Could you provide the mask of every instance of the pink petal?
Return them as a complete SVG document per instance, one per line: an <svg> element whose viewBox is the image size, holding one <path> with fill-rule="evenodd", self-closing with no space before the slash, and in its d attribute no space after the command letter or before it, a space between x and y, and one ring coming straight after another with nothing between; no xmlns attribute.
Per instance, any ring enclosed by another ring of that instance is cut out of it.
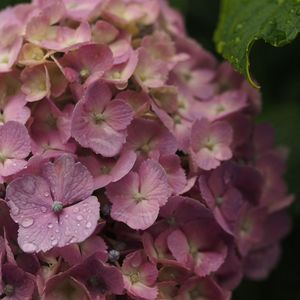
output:
<svg viewBox="0 0 300 300"><path fill-rule="evenodd" d="M0 153L6 157L11 158L21 159L26 158L29 154L31 150L31 143L29 135L27 130L25 126L17 122L13 121L9 121L0 127Z"/></svg>
<svg viewBox="0 0 300 300"><path fill-rule="evenodd" d="M76 164L72 156L65 155L58 158L52 163L47 163L43 168L42 173L44 178L49 182L51 191L53 195L55 201L59 201L66 205L72 204L77 201L88 197L93 191L93 179L91 175L84 165L78 162Z"/></svg>
<svg viewBox="0 0 300 300"><path fill-rule="evenodd" d="M124 102L120 100L113 100L108 106L105 110L104 114L107 118L107 122L113 129L118 130L122 130L127 128L127 127L131 122L133 118L133 112L130 106Z"/></svg>
<svg viewBox="0 0 300 300"><path fill-rule="evenodd" d="M166 173L159 163L153 160L147 160L141 164L139 171L139 175L141 179L141 186L140 190L141 194L145 196L149 200L157 202L159 206L163 206L167 201L170 195L171 195L171 191L168 182Z"/></svg>
<svg viewBox="0 0 300 300"><path fill-rule="evenodd" d="M174 230L167 238L167 243L170 250L172 254L178 262L180 262L184 267L187 262L190 249L188 242L185 236L182 231L178 229L179 230Z"/></svg>

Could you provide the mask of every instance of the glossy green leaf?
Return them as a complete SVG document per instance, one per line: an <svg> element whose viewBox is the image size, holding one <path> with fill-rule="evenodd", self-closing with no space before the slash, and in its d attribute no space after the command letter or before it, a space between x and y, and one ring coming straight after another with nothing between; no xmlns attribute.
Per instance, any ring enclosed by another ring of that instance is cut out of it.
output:
<svg viewBox="0 0 300 300"><path fill-rule="evenodd" d="M245 75L253 86L258 87L258 85L252 78L250 72L250 66L249 55L254 42L259 39L263 39L266 42L276 47L282 46L291 42L296 37L300 30L300 0L222 0L219 23L214 38L217 51L221 54L240 72Z"/></svg>

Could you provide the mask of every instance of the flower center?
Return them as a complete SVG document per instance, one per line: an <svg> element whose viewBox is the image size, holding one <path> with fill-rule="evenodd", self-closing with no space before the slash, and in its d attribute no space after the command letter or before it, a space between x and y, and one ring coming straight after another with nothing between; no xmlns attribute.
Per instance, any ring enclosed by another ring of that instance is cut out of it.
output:
<svg viewBox="0 0 300 300"><path fill-rule="evenodd" d="M111 172L111 168L107 166L102 166L100 169L100 173L104 175L106 175L110 173Z"/></svg>
<svg viewBox="0 0 300 300"><path fill-rule="evenodd" d="M140 281L140 276L138 272L136 272L138 271L134 272L129 275L131 283L134 284Z"/></svg>
<svg viewBox="0 0 300 300"><path fill-rule="evenodd" d="M93 120L95 124L99 124L103 122L106 119L103 113L93 113L92 116Z"/></svg>
<svg viewBox="0 0 300 300"><path fill-rule="evenodd" d="M4 113L2 112L0 112L0 124L3 124L5 121Z"/></svg>
<svg viewBox="0 0 300 300"><path fill-rule="evenodd" d="M217 106L215 110L216 110L216 114L219 114L225 111L225 107L224 106L220 104L220 105Z"/></svg>
<svg viewBox="0 0 300 300"><path fill-rule="evenodd" d="M81 70L80 73L80 77L83 79L85 79L89 77L90 73L91 72L87 69L85 68Z"/></svg>
<svg viewBox="0 0 300 300"><path fill-rule="evenodd" d="M134 197L134 200L138 203L146 199L140 192L136 192L133 197Z"/></svg>
<svg viewBox="0 0 300 300"><path fill-rule="evenodd" d="M173 118L174 123L177 124L181 124L181 117L178 115L174 115Z"/></svg>
<svg viewBox="0 0 300 300"><path fill-rule="evenodd" d="M208 138L204 144L204 148L206 148L210 151L213 151L215 144L214 146L214 141L212 139Z"/></svg>
<svg viewBox="0 0 300 300"><path fill-rule="evenodd" d="M4 164L4 163L7 158L7 157L4 153L0 152L0 163Z"/></svg>
<svg viewBox="0 0 300 300"><path fill-rule="evenodd" d="M141 148L140 146L140 151L145 154L148 154L150 152L151 148L151 146L147 143L148 144L144 144Z"/></svg>
<svg viewBox="0 0 300 300"><path fill-rule="evenodd" d="M96 276L93 276L89 278L88 282L90 286L94 289L95 289L102 294L105 294L106 290L107 292L107 287L104 281Z"/></svg>
<svg viewBox="0 0 300 300"><path fill-rule="evenodd" d="M60 213L63 209L63 203L59 201L54 201L52 205L52 208L53 212L58 213Z"/></svg>
<svg viewBox="0 0 300 300"><path fill-rule="evenodd" d="M9 297L13 295L15 291L15 289L12 285L8 284L6 286L5 284L4 291L5 295Z"/></svg>
<svg viewBox="0 0 300 300"><path fill-rule="evenodd" d="M223 204L224 200L222 197L218 196L217 198L216 196L216 204L219 206Z"/></svg>

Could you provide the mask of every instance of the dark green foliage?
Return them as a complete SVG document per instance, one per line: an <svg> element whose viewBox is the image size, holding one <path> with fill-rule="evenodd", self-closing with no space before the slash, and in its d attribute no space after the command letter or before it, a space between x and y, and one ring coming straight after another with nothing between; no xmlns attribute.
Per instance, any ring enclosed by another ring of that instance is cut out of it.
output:
<svg viewBox="0 0 300 300"><path fill-rule="evenodd" d="M245 75L253 86L257 86L250 74L250 66L249 55L252 47L255 41L261 39L270 44L276 47L282 46L287 44L294 40L300 30L300 0L223 0L222 2L219 23L215 35L215 40L217 51L233 64L236 69Z"/></svg>

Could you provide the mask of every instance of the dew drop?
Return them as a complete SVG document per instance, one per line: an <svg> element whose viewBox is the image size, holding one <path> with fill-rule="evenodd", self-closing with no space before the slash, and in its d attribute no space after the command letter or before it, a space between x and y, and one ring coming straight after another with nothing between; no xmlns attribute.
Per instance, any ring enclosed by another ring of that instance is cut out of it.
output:
<svg viewBox="0 0 300 300"><path fill-rule="evenodd" d="M49 197L50 194L47 192L45 192L44 195L45 197Z"/></svg>
<svg viewBox="0 0 300 300"><path fill-rule="evenodd" d="M49 223L47 227L50 229L53 228L53 224L51 223Z"/></svg>
<svg viewBox="0 0 300 300"><path fill-rule="evenodd" d="M83 219L82 215L79 215L75 218L79 221L83 220Z"/></svg>
<svg viewBox="0 0 300 300"><path fill-rule="evenodd" d="M18 207L16 206L14 206L11 210L12 215L17 216L18 215L20 211Z"/></svg>
<svg viewBox="0 0 300 300"><path fill-rule="evenodd" d="M37 250L37 246L35 244L31 243L24 243L22 246L23 251L28 253L32 253L36 251Z"/></svg>
<svg viewBox="0 0 300 300"><path fill-rule="evenodd" d="M90 223L89 221L86 225L86 229L87 227L88 229L92 227L91 221Z"/></svg>
<svg viewBox="0 0 300 300"><path fill-rule="evenodd" d="M59 230L57 229L54 231L57 233L59 233Z"/></svg>
<svg viewBox="0 0 300 300"><path fill-rule="evenodd" d="M24 218L26 219L22 220L21 225L26 228L32 226L34 222L35 221L31 218Z"/></svg>
<svg viewBox="0 0 300 300"><path fill-rule="evenodd" d="M74 213L78 213L79 212L79 208L78 207L74 207L73 210Z"/></svg>
<svg viewBox="0 0 300 300"><path fill-rule="evenodd" d="M47 212L47 208L44 206L43 206L40 208L41 212L46 213Z"/></svg>
<svg viewBox="0 0 300 300"><path fill-rule="evenodd" d="M52 246L56 246L58 243L58 242L55 238L51 243Z"/></svg>

